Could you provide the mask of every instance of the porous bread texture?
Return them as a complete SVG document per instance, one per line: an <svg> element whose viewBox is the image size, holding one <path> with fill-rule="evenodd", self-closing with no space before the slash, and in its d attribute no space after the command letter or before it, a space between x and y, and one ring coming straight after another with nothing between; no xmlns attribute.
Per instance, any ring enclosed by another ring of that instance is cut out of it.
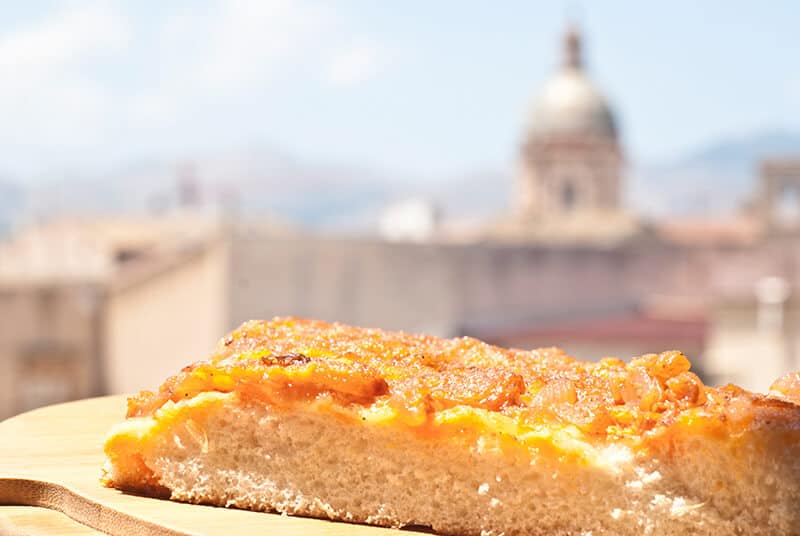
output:
<svg viewBox="0 0 800 536"><path fill-rule="evenodd" d="M215 405L193 408L190 401L179 403L181 416L164 425L142 447L143 460L175 500L389 526L423 525L443 534L616 535L667 534L721 535L730 534L766 535L797 534L800 516L796 511L798 462L768 448L770 442L750 441L746 436L735 442L702 437L679 439L664 444L664 459L638 456L620 445L607 446L599 464L573 463L553 454L470 432L447 438L420 437L403 427L350 421L303 408L277 410L254 403L243 403L234 395L222 395ZM126 479L138 478L114 465L109 477L124 488Z"/></svg>

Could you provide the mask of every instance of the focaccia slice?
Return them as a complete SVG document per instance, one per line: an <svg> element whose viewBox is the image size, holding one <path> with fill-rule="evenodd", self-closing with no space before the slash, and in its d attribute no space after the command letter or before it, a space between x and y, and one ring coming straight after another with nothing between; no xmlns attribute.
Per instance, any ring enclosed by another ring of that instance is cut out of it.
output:
<svg viewBox="0 0 800 536"><path fill-rule="evenodd" d="M113 428L104 447L108 458L104 479L107 485L184 501L391 526L423 525L445 534L637 535L642 534L800 534L800 407L792 401L800 384L795 375L778 382L771 396L754 394L733 386L708 388L690 370L690 363L679 351L648 355L626 362L607 358L593 364L574 360L555 348L527 351L501 349L470 338L444 339L290 318L247 322L224 339L210 359L188 366L154 392L144 392L129 399L127 419Z"/></svg>

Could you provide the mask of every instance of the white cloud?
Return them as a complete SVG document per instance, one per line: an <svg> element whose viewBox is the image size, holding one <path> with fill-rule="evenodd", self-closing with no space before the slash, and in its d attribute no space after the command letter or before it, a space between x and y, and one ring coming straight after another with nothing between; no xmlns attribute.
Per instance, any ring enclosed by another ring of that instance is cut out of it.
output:
<svg viewBox="0 0 800 536"><path fill-rule="evenodd" d="M0 38L0 75L4 83L22 80L28 82L32 78L43 76L79 63L88 55L98 53L103 54L123 48L128 42L129 34L126 22L120 13L113 10L109 4L100 2L76 4L57 13L36 25L20 29Z"/></svg>
<svg viewBox="0 0 800 536"><path fill-rule="evenodd" d="M323 7L298 0L235 0L218 2L210 9L197 9L197 4L172 13L162 21L157 39L158 58L153 58L154 69L158 74L158 83L141 88L127 98L128 121L135 127L149 128L176 125L184 116L196 114L198 110L227 98L252 98L252 94L263 94L271 81L292 66L308 60L323 41L336 33L339 22L334 14Z"/></svg>
<svg viewBox="0 0 800 536"><path fill-rule="evenodd" d="M202 75L205 81L221 88L236 88L267 79L273 75L276 68L290 61L299 59L315 37L330 33L335 22L332 14L310 4L284 0L239 0L227 4L225 13L215 26L210 37L212 48L209 56L203 63Z"/></svg>
<svg viewBox="0 0 800 536"><path fill-rule="evenodd" d="M212 92L231 93L267 82L283 67L303 60L315 44L334 33L338 22L333 13L319 5L307 2L283 0L232 0L218 3L215 9L202 11L194 8L175 13L163 23L161 35L161 49L172 74L174 84L187 84Z"/></svg>
<svg viewBox="0 0 800 536"><path fill-rule="evenodd" d="M84 67L87 60L117 54L127 46L130 36L127 20L107 2L84 2L79 4L70 4L37 23L21 27L0 37L0 142L7 151L28 150L39 155L67 150L92 142L92 134L87 138L84 134L102 126L109 99L107 91Z"/></svg>
<svg viewBox="0 0 800 536"><path fill-rule="evenodd" d="M358 85L376 76L385 65L385 53L380 47L373 43L362 43L344 49L331 57L328 63L325 75L326 81L331 85L344 87Z"/></svg>
<svg viewBox="0 0 800 536"><path fill-rule="evenodd" d="M383 48L366 39L355 45L343 46L353 40L346 20L323 4L301 0L216 0L179 7L166 3L155 18L141 19L142 8L112 0L67 1L41 19L0 32L0 147L0 168L27 174L55 166L89 163L133 151L162 148L200 133L186 130L185 124L200 125L207 110L211 118L226 103L248 103L260 107L270 105L266 95L275 79L319 80L337 86L356 85L376 75L384 65Z"/></svg>

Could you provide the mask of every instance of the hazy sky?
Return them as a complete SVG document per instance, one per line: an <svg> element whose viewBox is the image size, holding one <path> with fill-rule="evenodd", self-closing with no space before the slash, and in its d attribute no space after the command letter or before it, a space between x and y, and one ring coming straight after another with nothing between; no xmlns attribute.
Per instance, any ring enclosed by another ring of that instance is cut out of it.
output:
<svg viewBox="0 0 800 536"><path fill-rule="evenodd" d="M636 159L664 159L708 141L774 127L800 129L800 3L788 1L751 2L676 0L668 2L605 1L601 2L461 1L199 1L37 1L4 3L0 20L0 174L21 180L45 177L60 169L97 171L148 158L170 158L247 147L273 146L309 161L357 164L399 176L428 180L449 178L475 170L509 170L528 109L537 89L558 62L560 35L571 13L585 29L591 74L615 105L631 155Z"/></svg>

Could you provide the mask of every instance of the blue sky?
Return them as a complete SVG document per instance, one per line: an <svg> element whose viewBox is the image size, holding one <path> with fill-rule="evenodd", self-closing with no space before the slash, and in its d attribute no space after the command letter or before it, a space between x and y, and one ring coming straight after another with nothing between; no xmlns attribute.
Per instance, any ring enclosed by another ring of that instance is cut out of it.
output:
<svg viewBox="0 0 800 536"><path fill-rule="evenodd" d="M274 147L305 160L363 166L413 180L442 180L481 170L510 170L527 112L538 88L558 62L560 35L571 14L577 18L586 33L588 62L593 77L615 105L630 155L635 161L668 159L712 140L774 128L800 129L800 32L796 31L800 13L797 2L672 1L663 3L623 1L586 2L472 1L304 1L84 1L7 2L0 18L0 174L18 180L40 180L62 169L96 172L151 158L186 158L192 155L248 147Z"/></svg>

